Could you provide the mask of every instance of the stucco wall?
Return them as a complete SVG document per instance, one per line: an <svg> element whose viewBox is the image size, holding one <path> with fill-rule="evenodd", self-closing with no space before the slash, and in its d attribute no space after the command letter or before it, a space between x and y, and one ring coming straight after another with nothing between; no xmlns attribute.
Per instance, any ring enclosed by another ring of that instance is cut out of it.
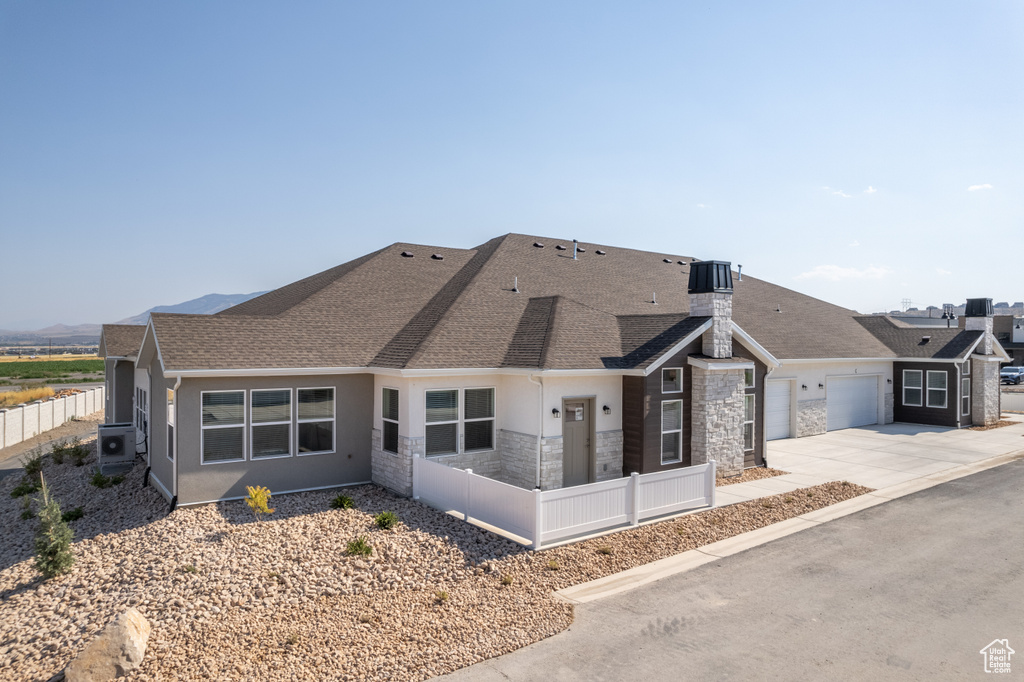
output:
<svg viewBox="0 0 1024 682"><path fill-rule="evenodd" d="M782 365L769 375L768 380L791 379L796 411L794 416L795 436L800 437L825 432L825 409L827 378L860 375L879 375L878 418L879 423L890 423L892 419L893 374L891 361L838 361L805 363L782 360Z"/></svg>

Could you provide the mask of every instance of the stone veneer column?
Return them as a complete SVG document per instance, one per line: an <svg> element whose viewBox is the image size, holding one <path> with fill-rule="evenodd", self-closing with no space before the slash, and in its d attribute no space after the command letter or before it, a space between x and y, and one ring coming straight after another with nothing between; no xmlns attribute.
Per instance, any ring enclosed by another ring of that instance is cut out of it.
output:
<svg viewBox="0 0 1024 682"><path fill-rule="evenodd" d="M695 465L703 464L712 459L716 460L717 473L720 477L742 474L744 461L742 425L744 414L744 371L743 367L707 368L692 363L691 378L692 401L691 462Z"/></svg>
<svg viewBox="0 0 1024 682"><path fill-rule="evenodd" d="M973 316L965 318L965 330L970 331L983 331L983 337L975 352L982 355L992 355L994 352L993 318L989 316Z"/></svg>
<svg viewBox="0 0 1024 682"><path fill-rule="evenodd" d="M992 356L992 359L971 358L971 415L973 424L978 426L995 424L1000 418L1000 384L998 356Z"/></svg>
<svg viewBox="0 0 1024 682"><path fill-rule="evenodd" d="M422 456L424 444L422 438L410 438L399 435L398 454L382 451L381 429L372 429L371 480L375 483L389 489L398 494L407 497L411 497L413 493L412 486L412 460L414 453L418 453Z"/></svg>
<svg viewBox="0 0 1024 682"><path fill-rule="evenodd" d="M732 356L732 336L731 327L732 297L731 293L714 292L692 293L689 296L690 315L696 317L712 317L712 328L703 334L702 341L702 351L704 355L714 358L727 358Z"/></svg>

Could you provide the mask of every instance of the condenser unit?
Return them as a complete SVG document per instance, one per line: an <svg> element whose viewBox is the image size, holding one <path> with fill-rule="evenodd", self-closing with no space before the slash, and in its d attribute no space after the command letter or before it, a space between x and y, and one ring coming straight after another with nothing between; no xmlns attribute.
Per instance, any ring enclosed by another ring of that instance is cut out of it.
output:
<svg viewBox="0 0 1024 682"><path fill-rule="evenodd" d="M113 423L100 425L98 429L97 446L99 465L101 469L106 465L121 464L129 464L133 462L136 454L135 439L135 429L132 423Z"/></svg>

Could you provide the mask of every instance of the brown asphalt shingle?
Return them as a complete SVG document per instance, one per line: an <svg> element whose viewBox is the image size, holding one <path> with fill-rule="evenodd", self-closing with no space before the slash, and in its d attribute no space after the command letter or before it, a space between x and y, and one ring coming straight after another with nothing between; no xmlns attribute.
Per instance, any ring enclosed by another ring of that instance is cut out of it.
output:
<svg viewBox="0 0 1024 682"><path fill-rule="evenodd" d="M172 369L356 367L423 368L476 368L517 367L563 369L644 367L703 321L688 319L688 257L587 244L577 260L572 259L572 241L509 234L470 250L398 243L266 294L212 316L153 314L152 319L166 368ZM734 320L779 359L813 358L895 357L895 352L857 321L857 313L745 275L743 281L734 280ZM444 260L430 259L437 252Z"/></svg>
<svg viewBox="0 0 1024 682"><path fill-rule="evenodd" d="M983 332L961 330L954 328L923 328L899 325L893 320L885 316L861 316L856 318L858 322L889 347L897 357L906 358L961 359L980 337Z"/></svg>
<svg viewBox="0 0 1024 682"><path fill-rule="evenodd" d="M102 324L99 352L100 357L124 357L138 355L146 329L146 325L128 325Z"/></svg>

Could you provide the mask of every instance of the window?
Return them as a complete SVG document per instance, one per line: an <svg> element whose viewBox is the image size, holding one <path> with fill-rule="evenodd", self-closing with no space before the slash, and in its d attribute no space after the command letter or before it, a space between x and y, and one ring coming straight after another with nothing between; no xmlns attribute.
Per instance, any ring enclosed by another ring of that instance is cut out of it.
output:
<svg viewBox="0 0 1024 682"><path fill-rule="evenodd" d="M922 370L903 370L903 405L908 406L922 406Z"/></svg>
<svg viewBox="0 0 1024 682"><path fill-rule="evenodd" d="M670 368L662 370L662 393L682 392L682 368Z"/></svg>
<svg viewBox="0 0 1024 682"><path fill-rule="evenodd" d="M148 434L147 403L147 391L140 387L136 387L136 395L135 426L144 441Z"/></svg>
<svg viewBox="0 0 1024 682"><path fill-rule="evenodd" d="M970 415L971 395L971 382L970 378L962 378L961 395L961 405L962 415Z"/></svg>
<svg viewBox="0 0 1024 682"><path fill-rule="evenodd" d="M382 446L383 450L392 453L398 453L399 398L399 390L391 388L383 388L382 411L383 424L382 435L383 439Z"/></svg>
<svg viewBox="0 0 1024 682"><path fill-rule="evenodd" d="M927 407L932 408L947 408L947 373L944 371L927 371Z"/></svg>
<svg viewBox="0 0 1024 682"><path fill-rule="evenodd" d="M744 395L744 412L743 433L744 451L752 451L754 447L755 400L755 395Z"/></svg>
<svg viewBox="0 0 1024 682"><path fill-rule="evenodd" d="M166 452L168 459L173 461L174 453L174 429L175 421L174 400L175 394L173 390L167 388L166 392L167 412L167 448Z"/></svg>
<svg viewBox="0 0 1024 682"><path fill-rule="evenodd" d="M753 368L744 370L744 388L755 388L755 372Z"/></svg>
<svg viewBox="0 0 1024 682"><path fill-rule="evenodd" d="M464 389L463 401L464 405L464 437L465 451L469 452L477 450L490 450L494 448L494 388L489 388Z"/></svg>
<svg viewBox="0 0 1024 682"><path fill-rule="evenodd" d="M292 418L290 389L274 389L270 390L252 390L250 398L251 404L250 418L251 422L251 457L255 459L275 457L286 457L291 455L291 428Z"/></svg>
<svg viewBox="0 0 1024 682"><path fill-rule="evenodd" d="M202 393L201 450L203 463L210 463L245 460L244 440L245 432L245 391L213 391Z"/></svg>
<svg viewBox="0 0 1024 682"><path fill-rule="evenodd" d="M425 430L426 456L457 453L457 439L459 410L458 401L459 389L426 391L426 426Z"/></svg>
<svg viewBox="0 0 1024 682"><path fill-rule="evenodd" d="M315 388L297 389L298 455L304 455L335 452L335 397L334 388Z"/></svg>
<svg viewBox="0 0 1024 682"><path fill-rule="evenodd" d="M682 401L678 400L662 401L662 441L661 460L662 464L681 462L682 428Z"/></svg>
<svg viewBox="0 0 1024 682"><path fill-rule="evenodd" d="M970 362L971 361L967 360L962 364L962 375L966 375L965 376L970 374Z"/></svg>

